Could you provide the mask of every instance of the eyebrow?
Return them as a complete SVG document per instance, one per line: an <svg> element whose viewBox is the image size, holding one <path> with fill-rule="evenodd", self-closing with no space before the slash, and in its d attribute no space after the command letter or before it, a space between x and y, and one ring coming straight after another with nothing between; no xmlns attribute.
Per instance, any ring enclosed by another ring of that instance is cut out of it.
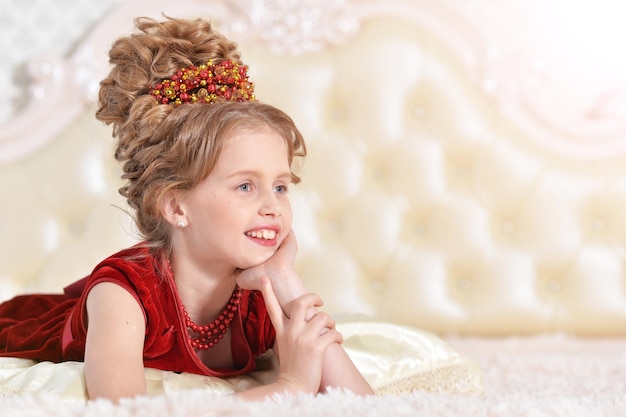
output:
<svg viewBox="0 0 626 417"><path fill-rule="evenodd" d="M258 177L260 176L258 172L259 171L247 170L240 170L242 171L237 171L227 176L227 178L231 178L239 176L251 176ZM292 174L290 171L286 171L276 176L276 178L286 178L290 180L291 180L292 176Z"/></svg>

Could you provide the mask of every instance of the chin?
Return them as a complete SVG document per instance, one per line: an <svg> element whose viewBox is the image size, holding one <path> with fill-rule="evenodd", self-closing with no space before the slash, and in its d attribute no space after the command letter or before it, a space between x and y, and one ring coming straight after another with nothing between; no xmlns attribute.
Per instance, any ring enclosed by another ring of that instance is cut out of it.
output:
<svg viewBox="0 0 626 417"><path fill-rule="evenodd" d="M248 269L262 264L269 260L273 255L275 251L272 251L272 253L268 253L267 255L263 255L252 258L251 257L242 262L242 266L238 267L241 269Z"/></svg>

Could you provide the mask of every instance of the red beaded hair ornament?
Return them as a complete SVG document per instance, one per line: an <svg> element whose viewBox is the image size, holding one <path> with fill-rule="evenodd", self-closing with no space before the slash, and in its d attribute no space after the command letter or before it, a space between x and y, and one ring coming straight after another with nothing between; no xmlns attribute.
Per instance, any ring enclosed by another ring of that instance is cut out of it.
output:
<svg viewBox="0 0 626 417"><path fill-rule="evenodd" d="M256 100L254 93L254 84L248 79L247 66L234 63L230 60L226 60L214 65L210 59L206 64L184 68L178 71L168 79L163 80L149 89L149 93L157 99L160 104L170 104L176 106L187 103L212 103L223 100L240 101L249 101Z"/></svg>

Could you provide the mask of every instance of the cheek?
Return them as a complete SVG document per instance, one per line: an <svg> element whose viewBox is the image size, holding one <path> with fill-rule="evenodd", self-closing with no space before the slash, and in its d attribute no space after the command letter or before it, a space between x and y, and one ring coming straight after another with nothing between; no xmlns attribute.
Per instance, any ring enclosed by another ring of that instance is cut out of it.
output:
<svg viewBox="0 0 626 417"><path fill-rule="evenodd" d="M284 227L291 227L293 218L293 214L290 202L288 201L287 201L283 210Z"/></svg>

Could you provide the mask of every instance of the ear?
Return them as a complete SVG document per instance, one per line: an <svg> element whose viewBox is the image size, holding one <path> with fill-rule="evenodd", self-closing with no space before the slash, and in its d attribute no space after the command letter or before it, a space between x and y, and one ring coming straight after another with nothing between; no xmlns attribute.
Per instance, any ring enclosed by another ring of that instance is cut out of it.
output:
<svg viewBox="0 0 626 417"><path fill-rule="evenodd" d="M165 220L172 225L178 227L183 227L188 224L188 220L186 214L185 206L183 197L181 193L174 191L168 191L161 201L160 210L161 214Z"/></svg>

